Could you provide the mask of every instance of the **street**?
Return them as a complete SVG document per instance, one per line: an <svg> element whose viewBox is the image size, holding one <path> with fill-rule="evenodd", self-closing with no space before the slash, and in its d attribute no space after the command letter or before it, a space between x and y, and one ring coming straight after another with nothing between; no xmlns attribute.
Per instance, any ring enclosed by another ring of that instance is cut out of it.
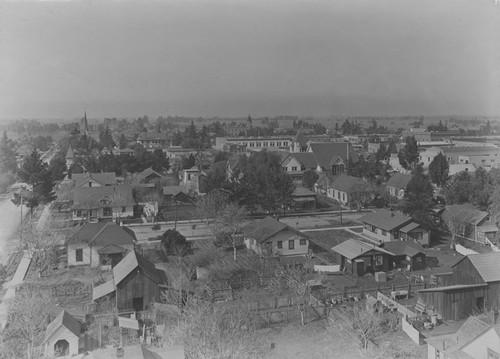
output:
<svg viewBox="0 0 500 359"><path fill-rule="evenodd" d="M331 215L319 215L302 217L288 217L280 218L280 221L292 227L303 230L321 228L330 228L335 225L338 226L339 218L339 214L335 214ZM211 236L211 232L205 223L198 221L193 221L189 222L177 222L177 231L178 231L189 240L193 240L201 238L205 238ZM169 229L174 229L174 222L169 222L166 224L161 224L161 230L153 230L151 224L129 226L130 229L134 231L138 241L146 241L160 235ZM356 221L367 213L343 213L343 220L351 222Z"/></svg>

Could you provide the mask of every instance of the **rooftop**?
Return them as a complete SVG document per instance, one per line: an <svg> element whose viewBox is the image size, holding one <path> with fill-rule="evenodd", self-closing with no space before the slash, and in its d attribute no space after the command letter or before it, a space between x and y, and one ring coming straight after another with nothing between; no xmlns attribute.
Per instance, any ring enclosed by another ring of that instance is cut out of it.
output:
<svg viewBox="0 0 500 359"><path fill-rule="evenodd" d="M368 214L360 218L361 222L369 224L382 229L388 231L401 227L407 224L412 221L412 218L401 213L396 212L384 209L379 210Z"/></svg>

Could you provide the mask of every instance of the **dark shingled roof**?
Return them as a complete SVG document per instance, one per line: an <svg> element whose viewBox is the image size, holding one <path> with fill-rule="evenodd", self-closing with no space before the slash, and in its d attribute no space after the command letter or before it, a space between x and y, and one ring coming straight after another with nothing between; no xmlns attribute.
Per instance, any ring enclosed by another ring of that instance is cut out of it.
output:
<svg viewBox="0 0 500 359"><path fill-rule="evenodd" d="M323 168L328 168L340 157L345 164L349 158L355 162L358 160L358 156L351 144L348 142L319 142L317 143L309 143L310 150L314 155L318 164Z"/></svg>
<svg viewBox="0 0 500 359"><path fill-rule="evenodd" d="M371 186L360 178L346 175L342 174L333 181L329 186L330 188L342 191L348 193L352 191L364 190L368 190Z"/></svg>
<svg viewBox="0 0 500 359"><path fill-rule="evenodd" d="M133 244L136 240L135 232L125 227L120 226L113 222L103 222L91 223L86 223L80 227L75 233L70 236L66 242L66 244L81 243L87 243L92 246L101 246L114 245Z"/></svg>
<svg viewBox="0 0 500 359"><path fill-rule="evenodd" d="M78 337L80 336L81 326L80 322L72 316L65 310L62 310L56 317L47 327L45 334L45 338L43 342L45 342L62 326L66 328Z"/></svg>
<svg viewBox="0 0 500 359"><path fill-rule="evenodd" d="M412 177L411 175L407 174L396 173L386 182L386 186L401 189L405 189Z"/></svg>
<svg viewBox="0 0 500 359"><path fill-rule="evenodd" d="M73 198L73 209L92 209L104 207L113 207L131 205L135 204L132 193L132 187L128 185L117 185L113 186L91 187L82 187L74 189ZM103 205L100 201L106 198L112 202L108 205Z"/></svg>
<svg viewBox="0 0 500 359"><path fill-rule="evenodd" d="M447 221L451 218L459 218L464 222L470 223L476 225L477 225L488 216L488 212L478 210L477 208L470 204L461 204L459 205L446 205L444 210L442 214L442 218Z"/></svg>
<svg viewBox="0 0 500 359"><path fill-rule="evenodd" d="M162 175L154 170L150 167L148 168L147 168L143 171L137 174L136 177L140 182L153 174L155 175L155 177L163 178L163 175Z"/></svg>
<svg viewBox="0 0 500 359"><path fill-rule="evenodd" d="M412 218L403 214L397 212L393 212L385 209L381 209L376 212L370 213L360 218L361 222L369 224L387 231L390 231L405 225L412 221Z"/></svg>
<svg viewBox="0 0 500 359"><path fill-rule="evenodd" d="M308 238L308 236L301 232L271 217L266 217L266 218L258 220L253 221L243 227L242 230L243 234L249 237L253 238L260 243L262 243L276 234L284 230L288 230L292 231L301 235L305 238Z"/></svg>
<svg viewBox="0 0 500 359"><path fill-rule="evenodd" d="M294 158L307 170L312 169L316 169L318 165L318 164L315 157L313 153L309 152L298 152L294 153L291 153L288 155Z"/></svg>
<svg viewBox="0 0 500 359"><path fill-rule="evenodd" d="M408 255L412 257L419 253L425 253L424 248L419 244L412 241L390 241L384 243L383 248L397 256Z"/></svg>
<svg viewBox="0 0 500 359"><path fill-rule="evenodd" d="M101 173L91 173L73 174L72 179L75 185L75 187L79 187L85 183L86 183L91 179L98 183L102 186L117 185L116 174L113 172L103 172Z"/></svg>
<svg viewBox="0 0 500 359"><path fill-rule="evenodd" d="M156 268L155 265L134 251L132 251L123 258L113 269L114 282L116 286L124 279L133 271L137 268L139 268L143 274L150 278L153 281L158 284L166 284L167 280L165 272Z"/></svg>

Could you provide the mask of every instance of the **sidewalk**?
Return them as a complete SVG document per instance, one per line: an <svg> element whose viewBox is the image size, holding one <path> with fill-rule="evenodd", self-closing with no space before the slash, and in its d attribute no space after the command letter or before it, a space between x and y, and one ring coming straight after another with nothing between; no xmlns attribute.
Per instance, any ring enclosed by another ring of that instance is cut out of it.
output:
<svg viewBox="0 0 500 359"><path fill-rule="evenodd" d="M22 283L25 277L29 267L31 259L25 251L24 254L11 281L4 283L3 288L6 288L7 290L5 294L0 303L0 330L4 328L7 322L10 302L15 298L16 287Z"/></svg>

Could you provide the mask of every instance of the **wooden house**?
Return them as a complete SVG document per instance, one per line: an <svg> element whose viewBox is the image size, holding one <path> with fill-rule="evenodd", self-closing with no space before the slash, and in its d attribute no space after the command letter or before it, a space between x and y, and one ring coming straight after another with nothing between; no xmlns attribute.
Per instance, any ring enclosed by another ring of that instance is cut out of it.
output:
<svg viewBox="0 0 500 359"><path fill-rule="evenodd" d="M361 206L366 203L371 199L371 187L369 183L360 178L342 174L335 179L329 186L327 190L327 196L336 200L343 205L350 206Z"/></svg>
<svg viewBox="0 0 500 359"><path fill-rule="evenodd" d="M296 187L292 194L292 199L294 203L294 208L316 208L316 198L317 194L314 192L304 187Z"/></svg>
<svg viewBox="0 0 500 359"><path fill-rule="evenodd" d="M54 355L61 356L71 356L79 354L79 341L81 333L81 323L66 311L62 310L48 326L45 332L45 336L43 342L45 355L48 357L53 357Z"/></svg>
<svg viewBox="0 0 500 359"><path fill-rule="evenodd" d="M72 177L74 188L87 187L97 187L117 185L117 180L115 172L98 172L96 173L89 173L73 174Z"/></svg>
<svg viewBox="0 0 500 359"><path fill-rule="evenodd" d="M249 248L260 254L270 254L283 256L300 255L307 255L309 252L309 237L305 234L271 217L267 217L263 219L253 221L242 228L242 231L245 245Z"/></svg>
<svg viewBox="0 0 500 359"><path fill-rule="evenodd" d="M93 301L115 292L117 311L141 311L147 309L152 302L159 302L161 299L161 286L167 285L167 280L165 272L156 268L155 265L134 251L132 251L121 261L113 268L113 279L93 288Z"/></svg>
<svg viewBox="0 0 500 359"><path fill-rule="evenodd" d="M345 172L348 161L357 162L358 160L358 156L350 142L312 142L308 144L306 152L312 152L318 165L317 171L328 172L334 174L340 174Z"/></svg>
<svg viewBox="0 0 500 359"><path fill-rule="evenodd" d="M318 164L312 152L293 152L285 156L281 162L282 167L286 173L290 175L295 183L302 183L302 177L304 172L308 170L318 170Z"/></svg>
<svg viewBox="0 0 500 359"><path fill-rule="evenodd" d="M423 245L429 244L430 239L430 235L428 230L417 223L413 222L412 218L401 213L390 211L385 209L381 209L376 212L370 213L359 219L363 224L363 234L364 234L381 242L385 242L403 239L404 240L412 240L417 241Z"/></svg>
<svg viewBox="0 0 500 359"><path fill-rule="evenodd" d="M355 276L362 276L366 273L372 273L382 271L389 271L392 253L375 245L371 244L354 239L349 239L332 248L332 251L337 254L337 261L340 265L341 270L343 270Z"/></svg>
<svg viewBox="0 0 500 359"><path fill-rule="evenodd" d="M95 221L103 219L119 219L133 216L133 207L135 203L132 193L132 187L128 185L112 185L114 186L84 187L86 186L75 188L73 195L73 221Z"/></svg>
<svg viewBox="0 0 500 359"><path fill-rule="evenodd" d="M447 334L432 336L426 339L427 347L427 359L436 359L447 358L451 359L482 358L486 359L495 358L500 358L500 326L498 322L498 313L492 317L486 315L474 316L469 317L460 327L457 331Z"/></svg>
<svg viewBox="0 0 500 359"><path fill-rule="evenodd" d="M414 271L426 269L426 258L425 249L418 243L411 241L391 241L383 243L383 248L392 253L393 255L390 264L389 269L394 269L403 268L406 270L412 270Z"/></svg>
<svg viewBox="0 0 500 359"><path fill-rule="evenodd" d="M398 199L403 199L405 192L407 186L412 177L410 174L395 173L386 183L385 185L390 196L396 197Z"/></svg>
<svg viewBox="0 0 500 359"><path fill-rule="evenodd" d="M161 174L157 172L150 167L139 173L134 176L134 179L140 187L154 188L157 184L159 185L162 180L165 180L165 177Z"/></svg>
<svg viewBox="0 0 500 359"><path fill-rule="evenodd" d="M500 252L492 252L494 253L475 254L469 255L463 258L453 266L451 275L446 276L444 282L444 286L425 289L419 291L419 302L423 304L445 320L460 320L472 314L475 310L483 308L489 309L500 306Z"/></svg>
<svg viewBox="0 0 500 359"><path fill-rule="evenodd" d="M101 265L115 265L129 252L133 251L136 240L134 232L126 227L120 226L113 222L99 222L95 223L86 223L77 227L68 238L65 243L67 251L67 262L68 266L90 265L92 267L97 267Z"/></svg>
<svg viewBox="0 0 500 359"><path fill-rule="evenodd" d="M459 236L465 239L484 244L489 243L487 241L496 242L496 237L498 232L498 228L492 220L488 212L482 211L469 204L463 204L461 205L447 205L441 215L444 224L450 227L450 223L453 227L453 222L459 221L464 224L460 228L460 232Z"/></svg>

